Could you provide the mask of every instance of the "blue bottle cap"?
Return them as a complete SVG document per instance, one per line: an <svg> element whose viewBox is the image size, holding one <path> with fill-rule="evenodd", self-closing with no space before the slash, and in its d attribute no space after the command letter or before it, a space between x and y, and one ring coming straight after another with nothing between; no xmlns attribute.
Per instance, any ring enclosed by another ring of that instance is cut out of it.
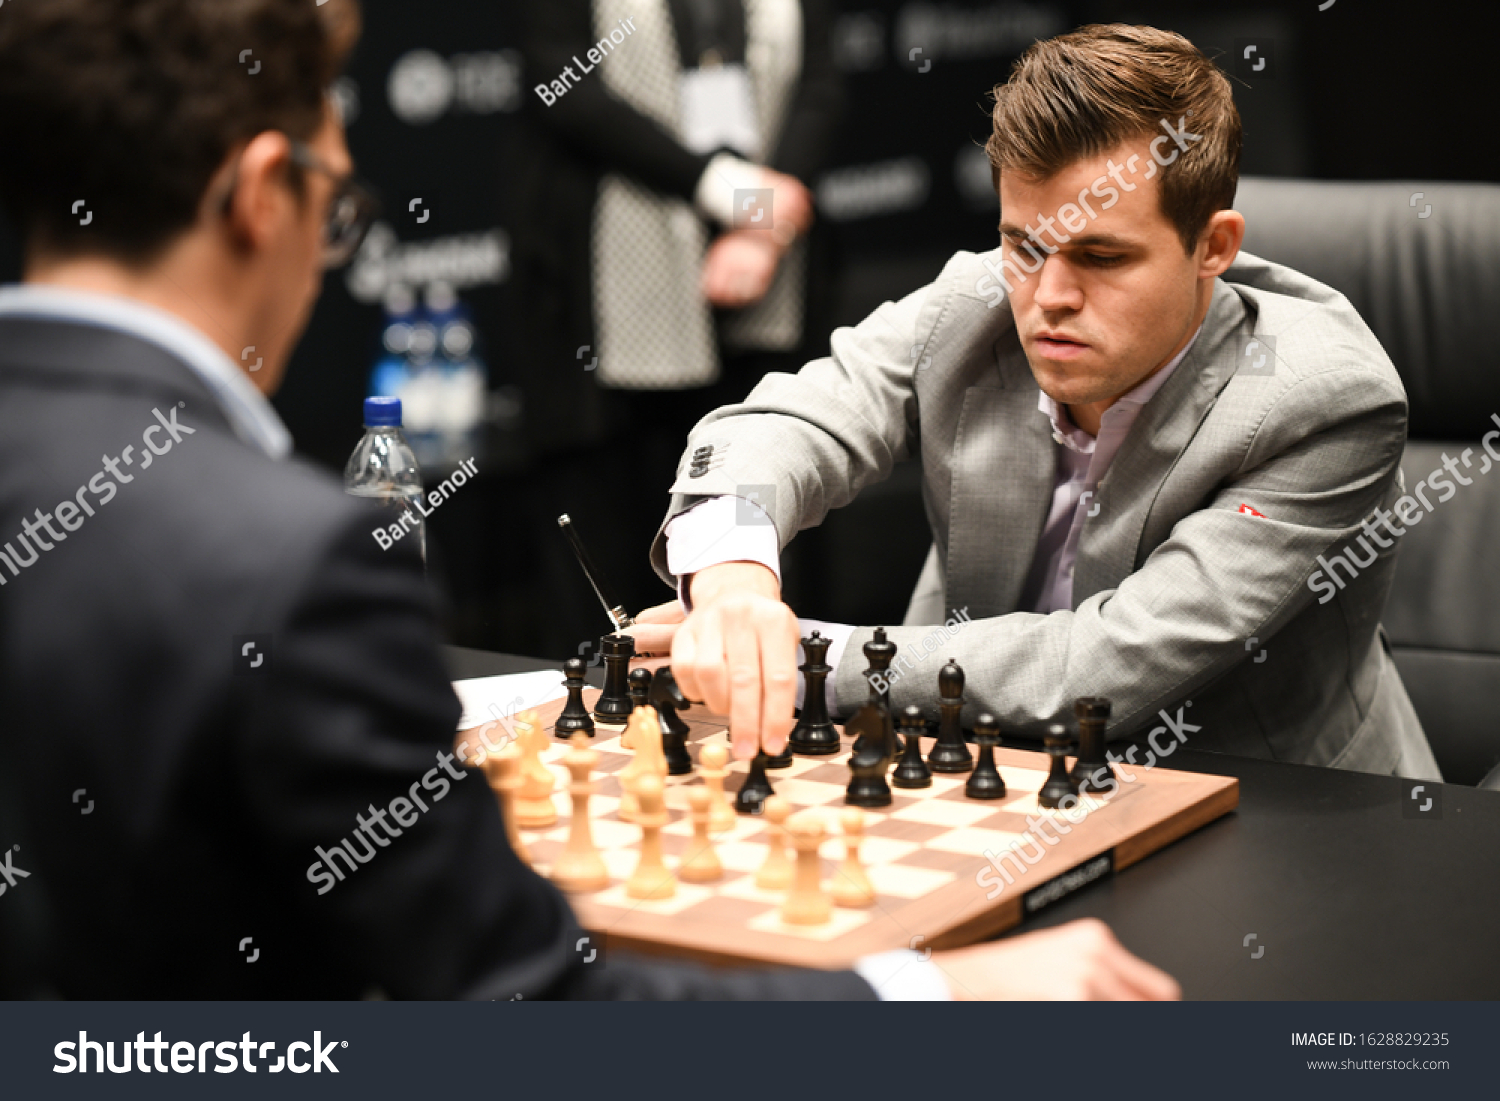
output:
<svg viewBox="0 0 1500 1101"><path fill-rule="evenodd" d="M402 423L402 408L400 399L386 396L375 396L364 399L364 427L400 427Z"/></svg>

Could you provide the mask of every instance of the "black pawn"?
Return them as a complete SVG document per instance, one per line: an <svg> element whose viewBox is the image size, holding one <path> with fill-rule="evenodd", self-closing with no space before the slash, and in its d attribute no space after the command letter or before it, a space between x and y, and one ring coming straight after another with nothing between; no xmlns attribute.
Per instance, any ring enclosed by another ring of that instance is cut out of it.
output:
<svg viewBox="0 0 1500 1101"><path fill-rule="evenodd" d="M970 771L975 764L965 742L961 724L965 678L961 667L951 659L939 673L940 698L939 703L940 719L937 740L928 757L928 765L936 773L958 773Z"/></svg>
<svg viewBox="0 0 1500 1101"><path fill-rule="evenodd" d="M856 740L848 762L851 773L851 780L846 791L845 803L860 807L878 807L891 805L892 795L886 776L893 756L892 746L895 736L888 711L876 700L861 707L846 725L846 732L856 733Z"/></svg>
<svg viewBox="0 0 1500 1101"><path fill-rule="evenodd" d="M765 752L759 752L752 760L748 774L735 799L735 810L741 815L758 815L762 813L764 800L775 793L766 775L767 759Z"/></svg>
<svg viewBox="0 0 1500 1101"><path fill-rule="evenodd" d="M861 647L869 665L864 674L870 685L870 702L878 701L888 714L890 710L889 674L891 664L898 652L898 647L888 639L884 627L875 628L872 640ZM905 747L900 735L895 735L895 752L899 752ZM878 675L886 688L876 689L874 677Z"/></svg>
<svg viewBox="0 0 1500 1101"><path fill-rule="evenodd" d="M1049 809L1057 809L1066 797L1072 796L1076 799L1079 794L1078 786L1067 773L1066 754L1072 740L1063 724L1051 724L1043 740L1046 750L1051 757L1051 769L1047 780L1038 795L1039 806Z"/></svg>
<svg viewBox="0 0 1500 1101"><path fill-rule="evenodd" d="M650 669L642 667L630 671L627 678L628 692L632 715L636 708L647 706L654 675Z"/></svg>
<svg viewBox="0 0 1500 1101"><path fill-rule="evenodd" d="M1113 778L1114 773L1106 757L1105 729L1111 713L1111 700L1101 697L1081 697L1076 700L1074 709L1079 729L1079 741L1078 756L1071 773L1073 780L1084 790L1112 790L1106 777ZM1094 777L1097 772L1099 780L1096 784Z"/></svg>
<svg viewBox="0 0 1500 1101"><path fill-rule="evenodd" d="M554 725L555 736L561 739L569 739L574 732L582 731L592 738L595 734L595 724L582 700L582 693L586 683L585 674L586 666L583 659L574 657L564 662L565 686L568 694L565 706Z"/></svg>
<svg viewBox="0 0 1500 1101"><path fill-rule="evenodd" d="M979 715L975 722L975 741L978 746L978 763L965 785L965 794L968 798L986 800L1001 798L1006 795L1006 787L994 761L994 749L1000 740L998 724L994 716L986 712Z"/></svg>
<svg viewBox="0 0 1500 1101"><path fill-rule="evenodd" d="M932 785L932 773L922 758L920 739L925 730L925 723L919 707L912 705L904 709L901 726L905 733L905 743L903 755L891 775L890 780L895 786L905 789L926 788Z"/></svg>
<svg viewBox="0 0 1500 1101"><path fill-rule="evenodd" d="M815 630L810 637L801 641L807 661L799 668L804 676L804 695L801 713L789 739L789 749L805 755L827 755L837 753L841 747L839 736L828 714L825 691L826 681L833 669L826 663L826 657L831 641Z"/></svg>
<svg viewBox="0 0 1500 1101"><path fill-rule="evenodd" d="M601 649L605 670L605 681L602 695L596 702L593 715L597 722L621 725L628 721L632 705L627 689L629 668L629 662L634 653L634 641L632 636L618 633L604 636L601 640Z"/></svg>
<svg viewBox="0 0 1500 1101"><path fill-rule="evenodd" d="M781 753L773 756L767 755L767 768L774 769L781 769L790 767L794 762L794 753L789 741Z"/></svg>
<svg viewBox="0 0 1500 1101"><path fill-rule="evenodd" d="M677 685L670 667L662 667L653 676L647 671L639 668L631 673L632 695L634 699L636 673L647 672L648 690L645 702L656 709L662 735L663 754L670 775L685 775L691 773L693 768L692 759L685 747L690 728L678 711L688 707L689 703Z"/></svg>

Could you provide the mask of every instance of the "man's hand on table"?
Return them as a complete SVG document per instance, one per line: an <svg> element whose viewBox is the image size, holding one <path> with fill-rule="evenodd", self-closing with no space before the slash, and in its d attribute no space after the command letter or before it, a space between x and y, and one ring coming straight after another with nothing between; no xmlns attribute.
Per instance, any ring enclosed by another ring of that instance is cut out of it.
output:
<svg viewBox="0 0 1500 1101"><path fill-rule="evenodd" d="M935 952L930 959L943 971L956 1000L1180 1000L1182 993L1175 979L1132 954L1120 944L1106 924L1095 919L1083 919L1052 928L957 950Z"/></svg>
<svg viewBox="0 0 1500 1101"><path fill-rule="evenodd" d="M694 574L689 585L693 611L684 618L676 602L643 611L629 631L636 639L637 652L663 653L670 643L670 662L679 687L689 699L703 702L712 711L729 716L735 758L751 758L761 746L771 755L782 752L793 725L800 632L795 615L779 598L779 584L774 573L758 563L733 562L716 565ZM669 664L655 659L642 665Z"/></svg>

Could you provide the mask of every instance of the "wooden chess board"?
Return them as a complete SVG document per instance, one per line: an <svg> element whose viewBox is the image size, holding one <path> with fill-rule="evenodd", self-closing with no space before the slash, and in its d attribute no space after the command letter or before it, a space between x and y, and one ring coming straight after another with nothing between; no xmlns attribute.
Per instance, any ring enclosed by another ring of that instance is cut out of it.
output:
<svg viewBox="0 0 1500 1101"><path fill-rule="evenodd" d="M1020 924L1026 915L1102 876L1118 871L1237 807L1239 782L1232 778L1122 765L1116 792L1088 796L1069 812L1040 809L1036 798L1049 769L1046 753L999 748L995 755L1008 795L992 802L967 799L962 790L968 774L934 774L931 788L894 791L890 807L866 810L861 856L878 897L867 909L835 908L830 923L810 927L785 924L778 913L785 893L759 890L753 876L765 858L768 823L757 817L739 817L733 830L713 836L725 875L706 885L679 881L671 898L643 900L626 897L625 884L638 859L641 829L616 815L621 790L616 775L634 755L618 743L622 728L599 725L591 745L600 755L589 809L593 835L612 879L604 891L568 895L581 923L612 948L726 964L755 962L828 968L845 967L862 955L897 948L950 948L978 942ZM850 736L837 756L797 757L790 768L768 770L769 781L797 812L810 808L825 814L828 836L820 849L826 886L844 858L837 817L843 809ZM568 744L553 737L542 758L557 775L557 824L547 829L519 831L536 870L544 876L566 842L571 814L568 771L560 764ZM673 867L692 838L686 787L702 783L696 772L666 779L666 806L672 821L662 829L667 866ZM727 746L726 721L700 706L682 713L690 724L689 752L712 738ZM746 774L747 762L733 762L724 788L731 799ZM550 734L563 700L536 709ZM1028 831L1027 817L1057 825ZM590 706L599 693L591 688L584 695Z"/></svg>

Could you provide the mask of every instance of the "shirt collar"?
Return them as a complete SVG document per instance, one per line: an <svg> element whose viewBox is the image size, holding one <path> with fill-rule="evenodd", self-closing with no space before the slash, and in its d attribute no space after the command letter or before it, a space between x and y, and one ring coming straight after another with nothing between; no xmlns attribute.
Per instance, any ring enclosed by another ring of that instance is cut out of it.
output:
<svg viewBox="0 0 1500 1101"><path fill-rule="evenodd" d="M205 384L239 438L274 459L282 459L292 451L291 436L273 406L223 351L200 331L169 312L131 298L38 284L0 285L0 317L26 317L63 321L114 330L152 343L183 363Z"/></svg>
<svg viewBox="0 0 1500 1101"><path fill-rule="evenodd" d="M1122 406L1130 407L1132 419L1165 383L1192 348L1202 328L1202 322L1180 351L1160 369L1118 398L1104 414L1107 418L1114 410ZM1074 451L1086 454L1092 453L1097 439L1075 425L1064 408L1044 391L1039 390L1038 408L1050 419L1054 440Z"/></svg>

